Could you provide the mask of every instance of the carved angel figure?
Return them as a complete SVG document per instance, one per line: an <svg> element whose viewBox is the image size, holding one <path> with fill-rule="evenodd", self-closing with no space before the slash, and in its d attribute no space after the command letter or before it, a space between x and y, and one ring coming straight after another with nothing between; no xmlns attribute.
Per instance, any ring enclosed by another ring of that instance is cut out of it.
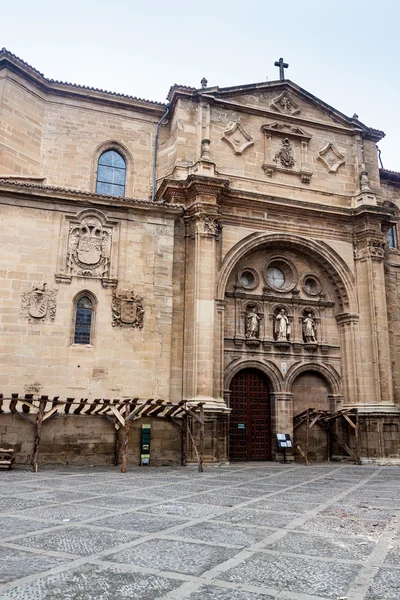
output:
<svg viewBox="0 0 400 600"><path fill-rule="evenodd" d="M303 320L303 338L306 343L314 343L317 341L316 336L316 323L312 317L312 313L308 313L307 316Z"/></svg>

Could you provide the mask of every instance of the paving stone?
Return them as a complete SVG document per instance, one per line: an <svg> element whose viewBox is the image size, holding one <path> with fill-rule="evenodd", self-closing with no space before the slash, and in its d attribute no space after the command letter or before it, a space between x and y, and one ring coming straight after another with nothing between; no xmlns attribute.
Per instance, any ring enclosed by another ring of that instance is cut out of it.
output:
<svg viewBox="0 0 400 600"><path fill-rule="evenodd" d="M275 588L296 593L306 593L328 598L330 600L335 599L339 596L345 596L349 586L354 580L361 566L355 565L330 563L318 561L314 558L299 558L295 560L289 557L268 555L257 553L239 565L221 574L219 578L226 581L262 587Z"/></svg>
<svg viewBox="0 0 400 600"><path fill-rule="evenodd" d="M4 496L0 498L0 512L5 513L13 512L30 508L42 506L45 501L21 497L21 496ZM49 500L48 504L52 503Z"/></svg>
<svg viewBox="0 0 400 600"><path fill-rule="evenodd" d="M44 502L50 504L77 501L81 501L86 502L89 498L93 498L95 494L86 493L82 492L76 492L59 489L57 490L44 490L32 492L31 493L27 492L24 496L29 496L29 499L35 500L39 500L41 506ZM20 494L18 498L22 498L22 494Z"/></svg>
<svg viewBox="0 0 400 600"><path fill-rule="evenodd" d="M56 566L67 563L68 559L35 554L27 551L8 548L0 546L0 584L4 584L23 577L51 569Z"/></svg>
<svg viewBox="0 0 400 600"><path fill-rule="evenodd" d="M308 521L301 526L300 529L315 533L349 535L357 535L366 536L375 539L379 538L386 524L385 522L380 521L358 520L354 518L317 517Z"/></svg>
<svg viewBox="0 0 400 600"><path fill-rule="evenodd" d="M71 527L37 535L21 538L14 542L20 546L36 548L48 551L54 551L86 556L108 549L123 543L126 543L138 538L140 534L129 532L114 532L98 529L79 527Z"/></svg>
<svg viewBox="0 0 400 600"><path fill-rule="evenodd" d="M214 586L205 585L199 588L199 589L188 596L188 600L273 600L274 596L262 594L255 594L250 592L230 589L224 589Z"/></svg>
<svg viewBox="0 0 400 600"><path fill-rule="evenodd" d="M236 545L242 547L246 547L263 539L275 530L259 529L255 527L244 527L236 525L225 524L208 521L208 522L201 523L185 528L181 529L172 535L184 538L190 538L205 541L211 541L215 543L228 544Z"/></svg>
<svg viewBox="0 0 400 600"><path fill-rule="evenodd" d="M379 569L370 586L366 596L366 600L399 600L400 596L400 569L391 569L383 567Z"/></svg>
<svg viewBox="0 0 400 600"><path fill-rule="evenodd" d="M146 506L150 501L143 498L140 499L132 497L110 496L103 496L85 500L85 505L92 507L103 507L114 511L126 509L127 510ZM78 500L73 503L77 504Z"/></svg>
<svg viewBox="0 0 400 600"><path fill-rule="evenodd" d="M185 518L179 518L163 517L134 512L113 516L93 522L91 523L97 527L105 527L123 530L135 530L140 532L155 533L184 523L189 520Z"/></svg>
<svg viewBox="0 0 400 600"><path fill-rule="evenodd" d="M19 518L15 515L11 516L0 516L0 523L1 541L12 536L15 536L42 529L50 527L48 523Z"/></svg>
<svg viewBox="0 0 400 600"><path fill-rule="evenodd" d="M400 541L396 541L398 542L393 545L392 545L385 559L384 564L390 564L398 566L400 566ZM400 579L400 571L398 575Z"/></svg>
<svg viewBox="0 0 400 600"><path fill-rule="evenodd" d="M252 508L259 510L269 510L281 512L298 513L304 513L309 511L318 506L318 503L308 502L288 502L284 500L280 500L275 498L265 498L251 505L251 509Z"/></svg>
<svg viewBox="0 0 400 600"><path fill-rule="evenodd" d="M188 502L174 503L163 503L156 506L150 507L144 512L160 515L172 515L181 516L193 519L194 518L199 518L214 515L224 511L225 507L210 504L192 503ZM139 512L143 512L145 509L139 509ZM199 498L201 503L200 496Z"/></svg>
<svg viewBox="0 0 400 600"><path fill-rule="evenodd" d="M352 538L319 536L299 533L295 532L289 532L281 539L264 547L269 551L285 552L318 557L335 558L343 560L350 560L361 561L367 558L373 550L376 544L372 541L365 538Z"/></svg>
<svg viewBox="0 0 400 600"><path fill-rule="evenodd" d="M219 506L230 507L247 502L252 498L241 496L237 496L233 494L229 493L229 490L224 490L223 492L209 493L203 493L197 496L197 500L203 504L210 504ZM181 500L188 503L193 502L193 497Z"/></svg>
<svg viewBox="0 0 400 600"><path fill-rule="evenodd" d="M41 578L33 583L22 585L3 593L2 598L9 600L155 600L181 585L182 581L159 577L152 575L145 575L138 573L124 572L115 567L109 567L89 564L79 568Z"/></svg>
<svg viewBox="0 0 400 600"><path fill-rule="evenodd" d="M191 575L199 575L234 556L237 552L237 549L230 549L197 543L193 543L163 539L154 539L128 549L107 556L107 560L144 567L152 567L162 570Z"/></svg>
<svg viewBox="0 0 400 600"><path fill-rule="evenodd" d="M222 522L253 525L256 524L259 526L277 528L285 526L298 515L293 514L274 512L269 512L260 510L256 510L248 508L240 508L242 509L237 509L213 518L213 521L217 520Z"/></svg>
<svg viewBox="0 0 400 600"><path fill-rule="evenodd" d="M356 505L346 504L335 504L327 508L320 513L321 515L334 516L338 517L355 516L359 518L371 520L375 521L380 520L385 520L400 516L394 509L389 509L372 507L368 506L368 502Z"/></svg>
<svg viewBox="0 0 400 600"><path fill-rule="evenodd" d="M103 515L112 514L111 511L101 508L99 509L71 504L65 504L56 506L42 507L26 510L22 513L24 516L38 519L62 522L67 519L71 521L79 521L89 519Z"/></svg>

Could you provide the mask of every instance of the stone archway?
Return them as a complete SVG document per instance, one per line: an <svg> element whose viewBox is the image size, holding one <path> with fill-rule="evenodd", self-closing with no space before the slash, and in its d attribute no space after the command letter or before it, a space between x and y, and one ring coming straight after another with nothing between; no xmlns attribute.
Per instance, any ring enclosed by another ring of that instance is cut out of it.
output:
<svg viewBox="0 0 400 600"><path fill-rule="evenodd" d="M236 461L271 460L272 455L271 430L272 416L271 412L270 385L266 376L261 370L254 368L245 368L235 374L230 383L230 405L231 409L229 439L229 455L231 460Z"/></svg>
<svg viewBox="0 0 400 600"><path fill-rule="evenodd" d="M320 410L335 411L334 400L331 384L320 369L305 369L297 370L297 374L292 380L291 390L293 401L293 415L294 417L309 408ZM328 452L327 445L328 443L326 430L320 424L316 423L309 431L309 460L322 461L328 459ZM304 450L306 442L306 427L304 423L294 431L295 439ZM302 460L299 452L297 457Z"/></svg>

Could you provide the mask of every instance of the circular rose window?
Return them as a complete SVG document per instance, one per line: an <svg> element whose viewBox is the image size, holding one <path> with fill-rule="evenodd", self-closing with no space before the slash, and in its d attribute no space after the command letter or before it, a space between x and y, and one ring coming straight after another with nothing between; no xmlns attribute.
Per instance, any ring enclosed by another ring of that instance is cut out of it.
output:
<svg viewBox="0 0 400 600"><path fill-rule="evenodd" d="M283 272L278 268L274 266L272 266L267 269L267 280L271 287L275 288L276 289L280 289L284 286L285 282L285 277Z"/></svg>
<svg viewBox="0 0 400 600"><path fill-rule="evenodd" d="M264 269L264 274L267 285L267 287L278 292L285 293L291 290L296 286L298 279L297 271L292 263L283 256L272 256L266 263Z"/></svg>

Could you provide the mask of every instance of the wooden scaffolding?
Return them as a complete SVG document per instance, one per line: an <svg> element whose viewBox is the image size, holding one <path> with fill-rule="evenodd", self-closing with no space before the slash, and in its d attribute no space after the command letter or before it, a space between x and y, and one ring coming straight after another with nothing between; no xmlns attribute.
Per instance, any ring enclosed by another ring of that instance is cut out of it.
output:
<svg viewBox="0 0 400 600"><path fill-rule="evenodd" d="M0 415L10 413L19 416L35 428L35 436L32 457L32 468L35 473L38 469L38 458L43 424L47 422L56 415L86 415L104 417L115 428L114 464L119 465L119 456L121 450L121 472L126 473L129 435L133 422L144 417L148 417L168 420L180 429L182 440L182 465L186 465L187 459L187 440L191 439L197 458L199 471L203 473L204 457L204 402L188 403L183 400L177 403L156 399L139 400L139 398L125 399L96 399L92 401L85 398L78 400L74 398L67 398L63 400L56 396L51 399L47 396L36 397L32 394L26 394L23 398L16 394L6 397L0 394ZM190 418L199 423L200 429L198 449L190 425ZM121 442L119 433L121 429L123 433Z"/></svg>
<svg viewBox="0 0 400 600"><path fill-rule="evenodd" d="M319 423L325 430L327 434L327 456L329 462L332 455L332 440L335 440L338 444L349 456L355 460L356 464L362 465L359 432L359 414L357 409L350 409L333 412L309 408L294 417L294 435L293 443L305 460L306 465L309 466L309 441L311 428ZM355 452L348 446L335 429L335 423L344 422L350 427L350 431L354 432L355 446ZM296 440L296 429L305 422L306 427L306 437L304 451Z"/></svg>

